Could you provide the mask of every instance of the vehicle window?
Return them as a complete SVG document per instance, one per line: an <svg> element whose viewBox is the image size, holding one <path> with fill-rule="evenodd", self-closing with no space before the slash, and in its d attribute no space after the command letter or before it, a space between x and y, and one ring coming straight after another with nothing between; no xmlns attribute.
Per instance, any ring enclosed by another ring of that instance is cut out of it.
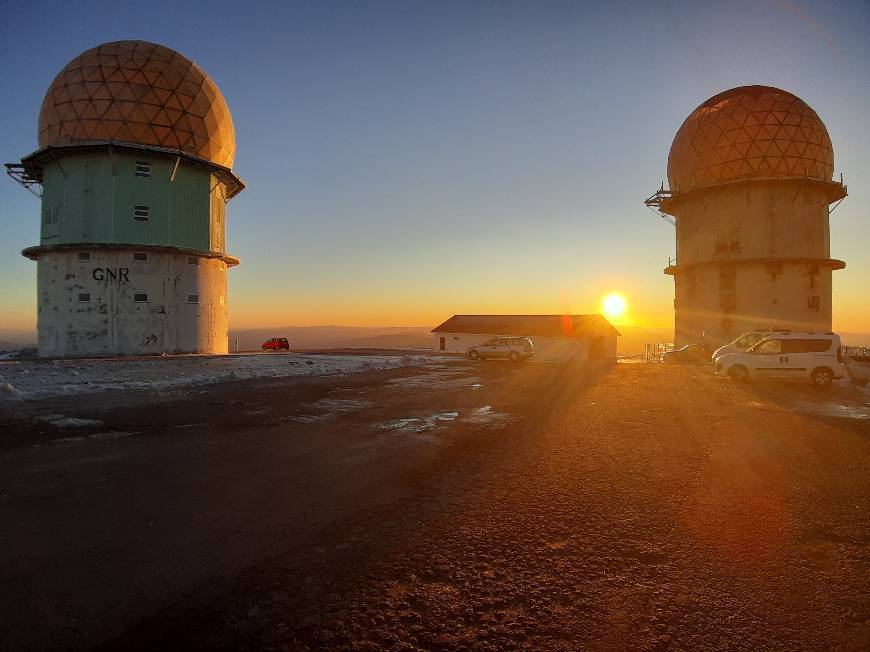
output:
<svg viewBox="0 0 870 652"><path fill-rule="evenodd" d="M485 346L492 346L496 344L496 339L491 339L486 341L482 344Z"/></svg>
<svg viewBox="0 0 870 652"><path fill-rule="evenodd" d="M831 349L834 345L833 340L823 339L816 339L814 340L810 340L811 344L811 352L825 352Z"/></svg>
<svg viewBox="0 0 870 652"><path fill-rule="evenodd" d="M751 346L755 344L764 339L765 335L761 334L752 334L747 336L748 340L748 346Z"/></svg>
<svg viewBox="0 0 870 652"><path fill-rule="evenodd" d="M748 336L744 336L739 338L735 343L736 346L740 348L748 348L751 344Z"/></svg>
<svg viewBox="0 0 870 652"><path fill-rule="evenodd" d="M782 352L782 340L768 340L758 345L754 350L754 353L761 354L778 354Z"/></svg>
<svg viewBox="0 0 870 652"><path fill-rule="evenodd" d="M826 352L831 348L831 341L827 339L792 339L784 341L783 352L788 353Z"/></svg>

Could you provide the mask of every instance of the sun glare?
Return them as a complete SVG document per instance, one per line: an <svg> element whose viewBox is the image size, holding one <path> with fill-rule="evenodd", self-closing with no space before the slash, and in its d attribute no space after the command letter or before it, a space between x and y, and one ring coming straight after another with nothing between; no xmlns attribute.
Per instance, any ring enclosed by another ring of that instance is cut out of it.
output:
<svg viewBox="0 0 870 652"><path fill-rule="evenodd" d="M618 318L625 314L627 303L625 297L619 293L611 293L604 296L602 300L602 307L605 314L608 318Z"/></svg>

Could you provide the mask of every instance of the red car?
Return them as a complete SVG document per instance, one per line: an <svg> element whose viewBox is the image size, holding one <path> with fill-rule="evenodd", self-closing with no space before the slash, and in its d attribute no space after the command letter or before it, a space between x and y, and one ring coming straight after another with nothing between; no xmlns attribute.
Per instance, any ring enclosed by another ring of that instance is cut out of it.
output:
<svg viewBox="0 0 870 652"><path fill-rule="evenodd" d="M287 338L271 338L261 345L263 351L270 350L279 350L283 349L289 351L289 343Z"/></svg>

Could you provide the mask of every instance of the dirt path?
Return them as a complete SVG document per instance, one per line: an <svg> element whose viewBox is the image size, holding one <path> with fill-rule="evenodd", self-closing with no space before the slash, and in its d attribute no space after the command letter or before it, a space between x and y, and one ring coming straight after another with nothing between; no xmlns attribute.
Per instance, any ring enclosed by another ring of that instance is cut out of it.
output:
<svg viewBox="0 0 870 652"><path fill-rule="evenodd" d="M55 598L66 597L69 612L94 620L93 592L121 582L112 599L133 607L113 608L79 645L109 640L108 648L142 647L322 649L868 649L870 640L870 420L862 418L867 396L842 387L823 394L811 386L737 385L709 377L708 371L622 364L599 379L544 365L458 365L361 375L344 386L268 385L262 406L247 393L236 399L249 411L271 407L245 429L219 411L200 434L177 436L166 422L115 460L69 477L87 481L58 503L58 491L73 490L60 461L37 467L21 451L0 460L6 502L27 535L60 523L73 532L72 541L48 546L2 559L4 593L18 599L0 598L0 607L20 624L50 588L46 604L62 613L44 613L58 636L82 630ZM30 477L45 495L15 496ZM14 643L34 643L9 626L0 632ZM149 513L163 534L150 536L142 518ZM301 403L286 398L287 391L309 392ZM110 463L130 481L105 473ZM107 502L105 481L119 497ZM92 520L109 520L117 535ZM49 646L62 638L36 640Z"/></svg>

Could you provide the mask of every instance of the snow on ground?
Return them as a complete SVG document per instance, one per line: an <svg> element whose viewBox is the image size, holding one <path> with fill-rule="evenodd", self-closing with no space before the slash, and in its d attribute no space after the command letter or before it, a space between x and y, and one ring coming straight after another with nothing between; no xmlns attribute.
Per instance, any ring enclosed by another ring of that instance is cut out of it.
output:
<svg viewBox="0 0 870 652"><path fill-rule="evenodd" d="M436 355L319 355L252 354L221 356L175 356L156 358L120 359L103 359L0 361L0 401L21 400L112 390L136 390L169 391L228 381L295 376L322 376L426 365L444 361Z"/></svg>
<svg viewBox="0 0 870 652"><path fill-rule="evenodd" d="M438 413L421 418L402 418L394 420L382 425L381 428L396 431L406 431L419 433L434 429L439 426L441 422L445 422L454 421L459 415L459 411Z"/></svg>

